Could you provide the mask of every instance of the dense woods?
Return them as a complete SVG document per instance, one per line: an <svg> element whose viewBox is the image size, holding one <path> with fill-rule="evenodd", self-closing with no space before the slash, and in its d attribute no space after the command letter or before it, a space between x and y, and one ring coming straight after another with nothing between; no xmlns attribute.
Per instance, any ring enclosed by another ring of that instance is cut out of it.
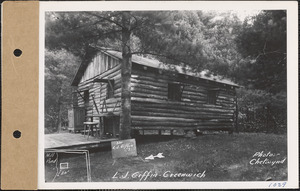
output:
<svg viewBox="0 0 300 191"><path fill-rule="evenodd" d="M239 125L241 131L253 131L286 132L286 11L275 10L277 11L261 11L242 20L238 16L235 12L193 11L160 11L138 12L50 12L46 13L46 40L45 67L45 128L51 132L57 131L65 124L67 116L66 110L72 103L72 97L71 82L80 63L89 60L95 56L95 52L91 51L90 47L104 47L123 52L123 62L119 68L123 77L127 80L114 82L119 89L117 93L122 99L121 107L129 111L123 117L126 125L146 123L135 116L131 121L130 110L134 113L134 109L140 106L131 102L127 97L139 95L146 92L132 91L122 91L132 87L127 78L133 75L132 84L141 77L132 73L131 56L135 54L157 59L172 66L177 65L188 66L195 72L206 70L208 74L218 74L229 78L242 87L238 89ZM183 116L192 114L177 111L176 109L161 105L156 113L161 114L163 110L167 108ZM194 95L201 103L201 97L190 87L190 94L183 95L184 100ZM150 106L145 108L144 114L151 115ZM228 115L234 111L229 111L219 115ZM145 99L151 99L151 96L163 96L161 95L149 95ZM223 124L232 123L219 119ZM221 104L231 104L224 100ZM123 132L123 136L128 136L128 132ZM94 89L100 88L95 84ZM164 125L162 121L159 125Z"/></svg>
<svg viewBox="0 0 300 191"><path fill-rule="evenodd" d="M45 130L48 132L52 132L59 131L62 126L66 126L68 121L67 116L67 110L68 106L72 103L72 89L70 84L78 66L80 63L80 59L64 49L60 50L50 51L46 49L45 56L45 123L47 128Z"/></svg>

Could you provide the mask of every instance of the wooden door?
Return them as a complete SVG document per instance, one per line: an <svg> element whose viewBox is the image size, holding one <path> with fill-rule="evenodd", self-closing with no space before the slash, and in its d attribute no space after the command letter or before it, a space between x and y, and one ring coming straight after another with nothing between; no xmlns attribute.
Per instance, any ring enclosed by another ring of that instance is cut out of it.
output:
<svg viewBox="0 0 300 191"><path fill-rule="evenodd" d="M68 112L68 130L70 131L74 131L74 112L73 108L71 109L69 109Z"/></svg>

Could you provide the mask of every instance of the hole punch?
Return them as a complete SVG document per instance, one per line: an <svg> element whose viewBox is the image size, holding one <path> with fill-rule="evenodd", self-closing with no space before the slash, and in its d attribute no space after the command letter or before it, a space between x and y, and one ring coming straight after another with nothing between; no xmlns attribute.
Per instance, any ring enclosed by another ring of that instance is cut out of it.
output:
<svg viewBox="0 0 300 191"><path fill-rule="evenodd" d="M22 52L20 49L15 49L13 53L16 57L17 57L21 56Z"/></svg>
<svg viewBox="0 0 300 191"><path fill-rule="evenodd" d="M18 130L17 130L13 132L13 137L16 138L20 138L21 136L21 132Z"/></svg>

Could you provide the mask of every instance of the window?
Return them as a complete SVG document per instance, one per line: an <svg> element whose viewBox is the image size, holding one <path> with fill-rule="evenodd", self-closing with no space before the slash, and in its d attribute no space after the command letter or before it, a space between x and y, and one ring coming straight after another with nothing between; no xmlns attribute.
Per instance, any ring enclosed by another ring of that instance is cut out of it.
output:
<svg viewBox="0 0 300 191"><path fill-rule="evenodd" d="M89 90L85 90L84 93L84 105L87 106L89 105Z"/></svg>
<svg viewBox="0 0 300 191"><path fill-rule="evenodd" d="M216 90L208 90L207 101L208 104L214 104L215 105L216 104L217 94L218 91Z"/></svg>
<svg viewBox="0 0 300 191"><path fill-rule="evenodd" d="M180 84L170 83L168 85L168 99L171 100L177 101L181 101L181 86Z"/></svg>
<svg viewBox="0 0 300 191"><path fill-rule="evenodd" d="M114 82L115 81L111 80L107 83L107 93L106 97L107 99L115 97L114 96Z"/></svg>

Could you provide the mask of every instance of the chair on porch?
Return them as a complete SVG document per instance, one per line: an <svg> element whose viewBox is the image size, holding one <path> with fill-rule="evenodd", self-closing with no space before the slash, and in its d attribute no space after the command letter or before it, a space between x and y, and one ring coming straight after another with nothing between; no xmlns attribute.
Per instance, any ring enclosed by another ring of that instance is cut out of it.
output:
<svg viewBox="0 0 300 191"><path fill-rule="evenodd" d="M99 137L100 137L99 133L100 129L98 131L97 127L99 125L99 121L97 120L93 120L92 116L91 119L91 121L87 121L83 122L84 128L84 136L86 136L86 132L88 137L87 138L88 140L90 135L93 136L93 134L94 130L97 136L97 133ZM93 108L94 107L90 106L86 108L88 109L86 110L90 110L91 108L92 114L93 116Z"/></svg>
<svg viewBox="0 0 300 191"><path fill-rule="evenodd" d="M87 138L88 140L90 135L94 136L93 135L94 129L97 135L98 132L97 127L97 125L100 123L97 121L92 121L90 122L86 122L82 123L84 124L84 135L85 137L87 131L87 136L88 136Z"/></svg>

